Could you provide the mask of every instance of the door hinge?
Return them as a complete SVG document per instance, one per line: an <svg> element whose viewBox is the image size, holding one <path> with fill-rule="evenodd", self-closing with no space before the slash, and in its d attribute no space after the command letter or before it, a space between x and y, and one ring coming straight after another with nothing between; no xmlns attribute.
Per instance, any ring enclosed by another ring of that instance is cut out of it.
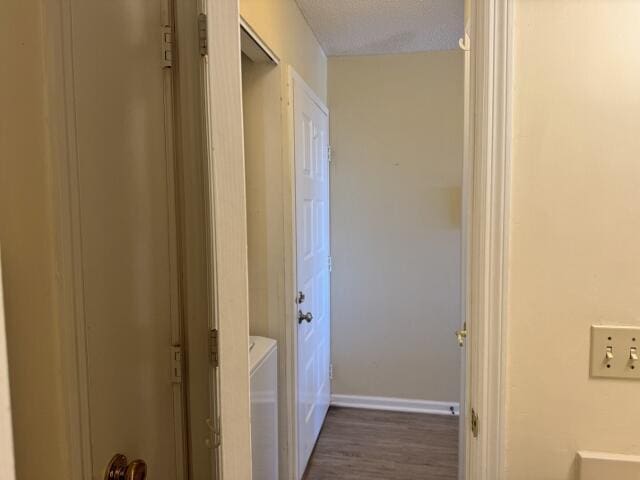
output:
<svg viewBox="0 0 640 480"><path fill-rule="evenodd" d="M211 449L215 449L219 447L221 443L221 439L220 430L218 426L220 425L220 420L217 416L217 421L215 425L211 418L206 418L205 422L211 434L211 439L207 438L205 442L206 447Z"/></svg>
<svg viewBox="0 0 640 480"><path fill-rule="evenodd" d="M332 161L332 148L329 144L327 148L328 162L331 163Z"/></svg>
<svg viewBox="0 0 640 480"><path fill-rule="evenodd" d="M210 362L212 366L217 367L219 366L219 335L217 329L213 329L209 331L209 348Z"/></svg>
<svg viewBox="0 0 640 480"><path fill-rule="evenodd" d="M198 14L198 21L199 43L199 51L201 56L206 56L208 53L208 28L207 15L203 13Z"/></svg>
<svg viewBox="0 0 640 480"><path fill-rule="evenodd" d="M333 267L333 263L332 256L329 256L328 259L328 268L329 272L332 272Z"/></svg>
<svg viewBox="0 0 640 480"><path fill-rule="evenodd" d="M171 25L162 26L162 68L171 68L173 65L173 53L174 37Z"/></svg>
<svg viewBox="0 0 640 480"><path fill-rule="evenodd" d="M471 430L474 438L478 438L479 422L479 418L477 414L473 408L471 410Z"/></svg>
<svg viewBox="0 0 640 480"><path fill-rule="evenodd" d="M329 379L332 380L333 378L333 364L330 364L329 367Z"/></svg>
<svg viewBox="0 0 640 480"><path fill-rule="evenodd" d="M170 350L171 358L171 379L172 383L182 383L183 369L183 356L182 347L178 345L179 346L171 346Z"/></svg>

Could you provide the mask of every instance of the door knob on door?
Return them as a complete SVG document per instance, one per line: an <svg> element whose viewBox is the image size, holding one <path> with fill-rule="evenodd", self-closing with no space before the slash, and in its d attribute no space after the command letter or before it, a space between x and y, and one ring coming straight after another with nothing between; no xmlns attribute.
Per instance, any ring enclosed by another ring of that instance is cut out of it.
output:
<svg viewBox="0 0 640 480"><path fill-rule="evenodd" d="M105 480L146 480L147 467L145 461L138 459L134 460L130 463L128 463L127 457L121 454L116 454L111 460L108 465L105 474Z"/></svg>
<svg viewBox="0 0 640 480"><path fill-rule="evenodd" d="M310 311L305 314L300 310L299 309L298 316L298 320L299 324L303 322L303 321L307 321L309 323L312 321L313 317L313 316Z"/></svg>

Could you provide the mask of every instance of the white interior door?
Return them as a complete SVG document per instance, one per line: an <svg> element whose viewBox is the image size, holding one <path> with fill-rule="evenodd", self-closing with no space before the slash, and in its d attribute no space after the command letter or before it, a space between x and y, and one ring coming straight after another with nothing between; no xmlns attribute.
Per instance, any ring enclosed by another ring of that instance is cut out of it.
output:
<svg viewBox="0 0 640 480"><path fill-rule="evenodd" d="M328 111L309 88L297 75L293 75L293 86L296 228L296 257L299 312L297 334L297 411L298 445L298 478L302 477L328 410L330 399L330 380L329 375L330 353L330 267L328 124Z"/></svg>
<svg viewBox="0 0 640 480"><path fill-rule="evenodd" d="M86 384L87 456L85 479L103 480L108 462L117 453L147 462L148 477L171 480L184 478L181 385L171 349L180 342L177 288L174 195L174 157L172 149L171 70L163 61L162 46L164 27L171 23L169 0L130 1L126 0L71 0L70 5L71 20L73 102L75 107L75 178L78 210L76 255L81 273L82 343L85 356L81 374Z"/></svg>

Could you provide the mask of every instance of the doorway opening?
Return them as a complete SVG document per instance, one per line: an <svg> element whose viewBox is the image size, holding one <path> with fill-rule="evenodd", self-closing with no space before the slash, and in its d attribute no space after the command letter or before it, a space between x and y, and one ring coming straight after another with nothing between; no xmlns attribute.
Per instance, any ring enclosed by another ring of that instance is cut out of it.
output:
<svg viewBox="0 0 640 480"><path fill-rule="evenodd" d="M253 35L258 39L243 46L242 65L245 166L246 172L250 321L250 335L275 339L278 367L270 397L276 399L278 456L275 470L272 452L254 446L253 455L264 459L268 467L254 465L254 479L308 479L360 475L370 478L461 478L464 473L465 373L464 369L466 248L465 233L467 195L464 171L467 51L457 41L465 37L464 2L452 2L448 16L426 19L429 12L404 7L388 13L430 34L404 40L392 35L385 14L362 11L331 22L315 2L291 1L269 9L270 18L251 1L240 2L242 38ZM436 28L447 32L448 40L434 40ZM356 42L349 32L359 31L369 42ZM251 434L258 439L264 433L262 421ZM255 55L256 43L263 53ZM248 345L259 345L254 337Z"/></svg>
<svg viewBox="0 0 640 480"><path fill-rule="evenodd" d="M349 466L348 458L336 459L332 452L337 444L348 450L355 438L358 446L350 453L364 460L359 469L375 459L382 471L392 469L410 478L458 478L459 416L462 393L462 356L453 332L462 330L462 194L464 126L464 51L455 50L328 57L328 95L332 152L331 200L332 204L331 229L334 270L332 277L332 405L325 432L321 435L308 469L307 479L321 478L332 468Z"/></svg>

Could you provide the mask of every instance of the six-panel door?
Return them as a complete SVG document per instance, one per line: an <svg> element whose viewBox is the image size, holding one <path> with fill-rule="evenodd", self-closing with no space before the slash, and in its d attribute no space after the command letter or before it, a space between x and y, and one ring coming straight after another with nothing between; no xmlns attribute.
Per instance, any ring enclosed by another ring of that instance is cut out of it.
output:
<svg viewBox="0 0 640 480"><path fill-rule="evenodd" d="M329 366L330 362L330 296L329 257L330 253L329 230L329 176L328 153L328 115L325 107L320 104L302 81L294 76L294 133L296 190L297 282L298 289L306 298L297 306L303 315L310 313L313 318L299 321L297 329L298 459L298 479L302 476L320 431L329 406L330 396Z"/></svg>

